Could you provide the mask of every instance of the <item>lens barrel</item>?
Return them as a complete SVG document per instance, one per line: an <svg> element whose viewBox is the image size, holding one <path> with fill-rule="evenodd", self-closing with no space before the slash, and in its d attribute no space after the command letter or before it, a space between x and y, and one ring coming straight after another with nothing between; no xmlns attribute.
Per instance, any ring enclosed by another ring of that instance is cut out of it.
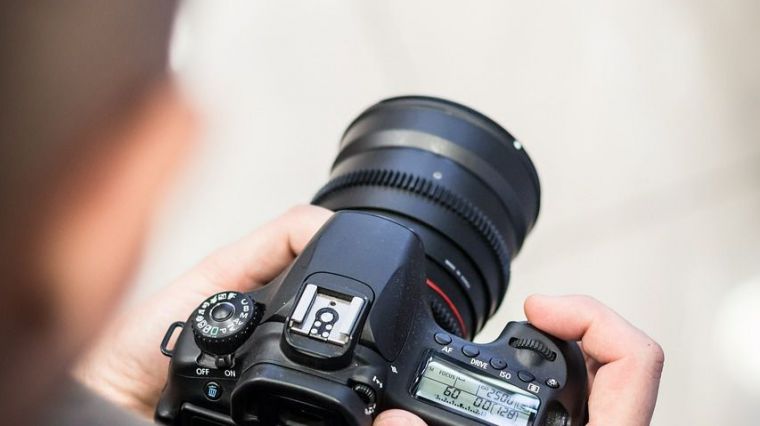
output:
<svg viewBox="0 0 760 426"><path fill-rule="evenodd" d="M537 218L540 202L540 184L533 164L519 142L497 123L468 107L442 99L418 96L406 96L384 100L370 107L351 123L342 137L339 154L333 165L330 180L314 197L313 203L335 211L349 209L375 212L405 225L418 234L424 243L427 257L428 301L438 324L452 334L471 339L500 305L508 286L510 261L518 252Z"/></svg>

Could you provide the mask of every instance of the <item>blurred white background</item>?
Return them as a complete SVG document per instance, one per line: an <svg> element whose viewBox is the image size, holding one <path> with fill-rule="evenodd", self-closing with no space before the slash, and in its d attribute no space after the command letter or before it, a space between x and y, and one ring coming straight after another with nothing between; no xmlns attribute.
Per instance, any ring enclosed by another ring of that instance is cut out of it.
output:
<svg viewBox="0 0 760 426"><path fill-rule="evenodd" d="M663 344L667 358L654 425L758 425L756 406L760 398L760 84L760 3L755 0L712 1L530 2L504 1L455 2L419 1L350 2L332 1L222 2L188 1L182 10L174 45L173 64L206 120L204 141L158 220L133 300L138 300L167 283L214 248L242 236L295 203L305 203L325 180L342 130L363 108L384 97L414 93L447 97L474 107L502 124L523 142L538 168L543 188L542 212L537 225L513 267L513 277L506 301L479 339L493 338L507 320L523 319L522 302L529 293L587 293L607 303Z"/></svg>

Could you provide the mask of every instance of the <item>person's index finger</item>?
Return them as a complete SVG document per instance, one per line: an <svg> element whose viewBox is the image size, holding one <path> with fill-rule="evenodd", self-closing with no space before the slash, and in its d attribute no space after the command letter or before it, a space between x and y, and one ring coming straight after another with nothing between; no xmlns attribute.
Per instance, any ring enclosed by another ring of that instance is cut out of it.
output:
<svg viewBox="0 0 760 426"><path fill-rule="evenodd" d="M560 339L582 341L584 352L599 362L607 363L627 357L648 357L661 349L651 339L612 310L594 299L586 296L562 296L558 297L542 296L531 296L526 300L524 308L528 320L536 327Z"/></svg>
<svg viewBox="0 0 760 426"><path fill-rule="evenodd" d="M538 328L561 339L582 341L582 351L602 365L595 374L588 402L590 424L643 426L649 424L655 403L665 355L659 345L612 310L590 297L578 296L549 297L545 296L532 296L525 301L525 311L529 321Z"/></svg>

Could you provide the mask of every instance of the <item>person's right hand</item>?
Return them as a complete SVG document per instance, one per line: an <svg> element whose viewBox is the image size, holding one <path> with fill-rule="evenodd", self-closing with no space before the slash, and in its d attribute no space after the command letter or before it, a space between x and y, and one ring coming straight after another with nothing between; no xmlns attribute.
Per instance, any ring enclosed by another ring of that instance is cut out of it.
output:
<svg viewBox="0 0 760 426"><path fill-rule="evenodd" d="M565 340L580 341L588 369L589 389L589 425L642 426L649 425L655 405L664 361L664 351L655 341L633 326L612 310L594 299L586 296L568 296L554 297L533 295L527 299L524 307L527 318L535 326L545 332ZM414 414L400 410L390 410L380 414L373 426L425 426L424 422Z"/></svg>
<svg viewBox="0 0 760 426"><path fill-rule="evenodd" d="M609 308L592 298L585 296L566 296L554 297L533 295L526 300L524 307L528 321L544 332L565 340L580 341L587 365L590 390L588 404L590 425L641 426L650 424L657 397L659 384L664 362L664 353L660 345Z"/></svg>

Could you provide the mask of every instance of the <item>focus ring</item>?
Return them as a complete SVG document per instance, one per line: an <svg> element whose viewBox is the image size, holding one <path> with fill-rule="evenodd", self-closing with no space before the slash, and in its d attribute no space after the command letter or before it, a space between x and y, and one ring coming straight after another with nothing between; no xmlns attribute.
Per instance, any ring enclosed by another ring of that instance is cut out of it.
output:
<svg viewBox="0 0 760 426"><path fill-rule="evenodd" d="M379 169L363 169L338 176L330 180L315 196L311 203L318 204L332 193L352 187L363 186L382 186L405 191L425 197L430 201L440 205L454 213L475 228L486 241L498 259L503 282L508 278L509 254L506 243L491 220L479 209L468 200L429 179L408 173L395 170Z"/></svg>
<svg viewBox="0 0 760 426"><path fill-rule="evenodd" d="M451 310L446 306L437 298L433 298L431 301L430 306L435 322L446 331L459 337L464 337L464 334L455 317Z"/></svg>

